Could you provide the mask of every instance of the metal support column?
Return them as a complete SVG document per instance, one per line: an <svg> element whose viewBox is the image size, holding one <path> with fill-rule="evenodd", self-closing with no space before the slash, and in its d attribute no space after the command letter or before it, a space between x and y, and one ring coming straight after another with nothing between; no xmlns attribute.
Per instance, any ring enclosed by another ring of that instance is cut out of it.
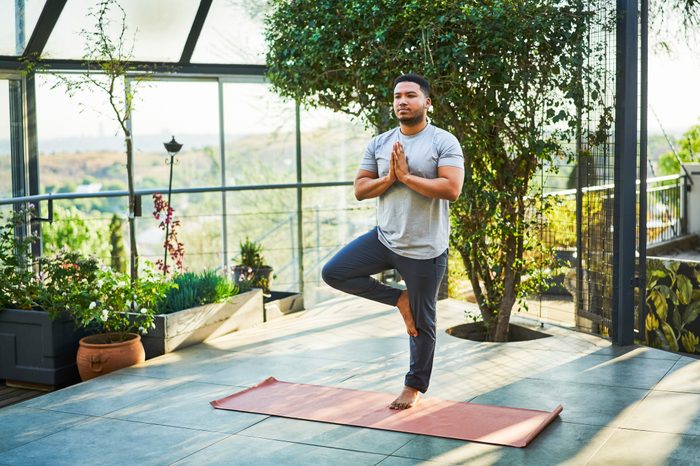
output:
<svg viewBox="0 0 700 466"><path fill-rule="evenodd" d="M218 79L218 101L219 123L220 168L221 172L221 187L227 186L226 173L225 129L224 120L223 83L221 79ZM230 276L228 252L228 236L227 213L227 192L222 190L221 194L222 212L222 238L223 260L223 269L226 276Z"/></svg>
<svg viewBox="0 0 700 466"><path fill-rule="evenodd" d="M638 0L617 0L616 102L615 117L615 164L613 260L613 287L612 332L613 342L618 345L628 345L634 342L634 295L636 260L635 255L637 213L636 208L637 120L637 72Z"/></svg>
<svg viewBox="0 0 700 466"><path fill-rule="evenodd" d="M640 126L639 169L640 186L639 211L639 287L638 322L637 321L638 338L643 340L645 336L646 302L646 269L647 239L647 225L646 221L647 211L647 116L648 94L648 0L641 0L640 19L640 64L641 68L640 83Z"/></svg>
<svg viewBox="0 0 700 466"><path fill-rule="evenodd" d="M301 187L302 179L301 129L300 128L300 107L298 101L295 106L296 146L296 154L297 186L296 190L297 198L297 229L298 265L299 287L299 292L304 293L304 267L303 244L303 216L302 212L303 208L302 196L303 192Z"/></svg>

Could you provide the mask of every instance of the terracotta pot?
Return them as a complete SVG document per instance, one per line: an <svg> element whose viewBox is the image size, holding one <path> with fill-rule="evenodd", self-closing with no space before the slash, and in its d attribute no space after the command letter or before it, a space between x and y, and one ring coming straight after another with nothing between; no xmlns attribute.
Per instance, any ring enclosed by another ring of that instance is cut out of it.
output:
<svg viewBox="0 0 700 466"><path fill-rule="evenodd" d="M114 334L98 334L85 337L80 340L77 355L77 364L80 377L84 381L97 377L101 375L145 361L145 353L140 335L132 333L127 333L127 340L114 343L111 342Z"/></svg>

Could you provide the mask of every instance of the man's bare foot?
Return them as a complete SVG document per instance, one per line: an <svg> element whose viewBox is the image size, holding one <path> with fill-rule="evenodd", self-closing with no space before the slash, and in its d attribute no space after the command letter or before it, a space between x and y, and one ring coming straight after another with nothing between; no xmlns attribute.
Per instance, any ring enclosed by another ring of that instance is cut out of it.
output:
<svg viewBox="0 0 700 466"><path fill-rule="evenodd" d="M396 304L402 317L403 317L408 335L415 337L418 336L418 331L416 327L410 307L408 293L405 289L401 294Z"/></svg>
<svg viewBox="0 0 700 466"><path fill-rule="evenodd" d="M390 409L407 409L412 407L418 402L419 396L419 391L413 387L404 386L404 387L399 397L394 400L390 405Z"/></svg>

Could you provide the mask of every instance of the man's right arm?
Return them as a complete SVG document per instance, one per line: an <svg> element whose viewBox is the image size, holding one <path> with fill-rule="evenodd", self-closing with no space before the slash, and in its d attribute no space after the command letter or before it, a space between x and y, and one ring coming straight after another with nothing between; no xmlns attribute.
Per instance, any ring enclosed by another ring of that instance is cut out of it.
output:
<svg viewBox="0 0 700 466"><path fill-rule="evenodd" d="M372 198L377 197L384 193L396 180L393 169L391 167L389 173L385 176L379 178L377 173L369 170L359 169L354 182L354 193L357 200L359 201Z"/></svg>

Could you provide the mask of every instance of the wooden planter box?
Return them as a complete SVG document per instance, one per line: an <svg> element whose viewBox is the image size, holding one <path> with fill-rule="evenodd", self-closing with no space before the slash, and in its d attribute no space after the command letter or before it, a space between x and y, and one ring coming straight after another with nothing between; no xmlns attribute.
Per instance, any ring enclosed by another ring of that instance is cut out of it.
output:
<svg viewBox="0 0 700 466"><path fill-rule="evenodd" d="M271 291L270 296L264 298L265 316L265 322L287 314L304 310L304 305L303 294L295 292L289 292Z"/></svg>
<svg viewBox="0 0 700 466"><path fill-rule="evenodd" d="M155 315L155 328L149 330L147 334L142 336L142 340L148 359L192 345L200 343L241 329L250 327L264 321L264 311L262 290L257 289L234 296L225 302L201 306L184 310L169 314Z"/></svg>
<svg viewBox="0 0 700 466"><path fill-rule="evenodd" d="M34 310L0 309L0 379L6 379L8 384L25 385L38 384L54 388L70 385L81 381L76 366L76 357L79 339L87 334L81 329L77 329L72 321L67 318L51 320L46 312Z"/></svg>

